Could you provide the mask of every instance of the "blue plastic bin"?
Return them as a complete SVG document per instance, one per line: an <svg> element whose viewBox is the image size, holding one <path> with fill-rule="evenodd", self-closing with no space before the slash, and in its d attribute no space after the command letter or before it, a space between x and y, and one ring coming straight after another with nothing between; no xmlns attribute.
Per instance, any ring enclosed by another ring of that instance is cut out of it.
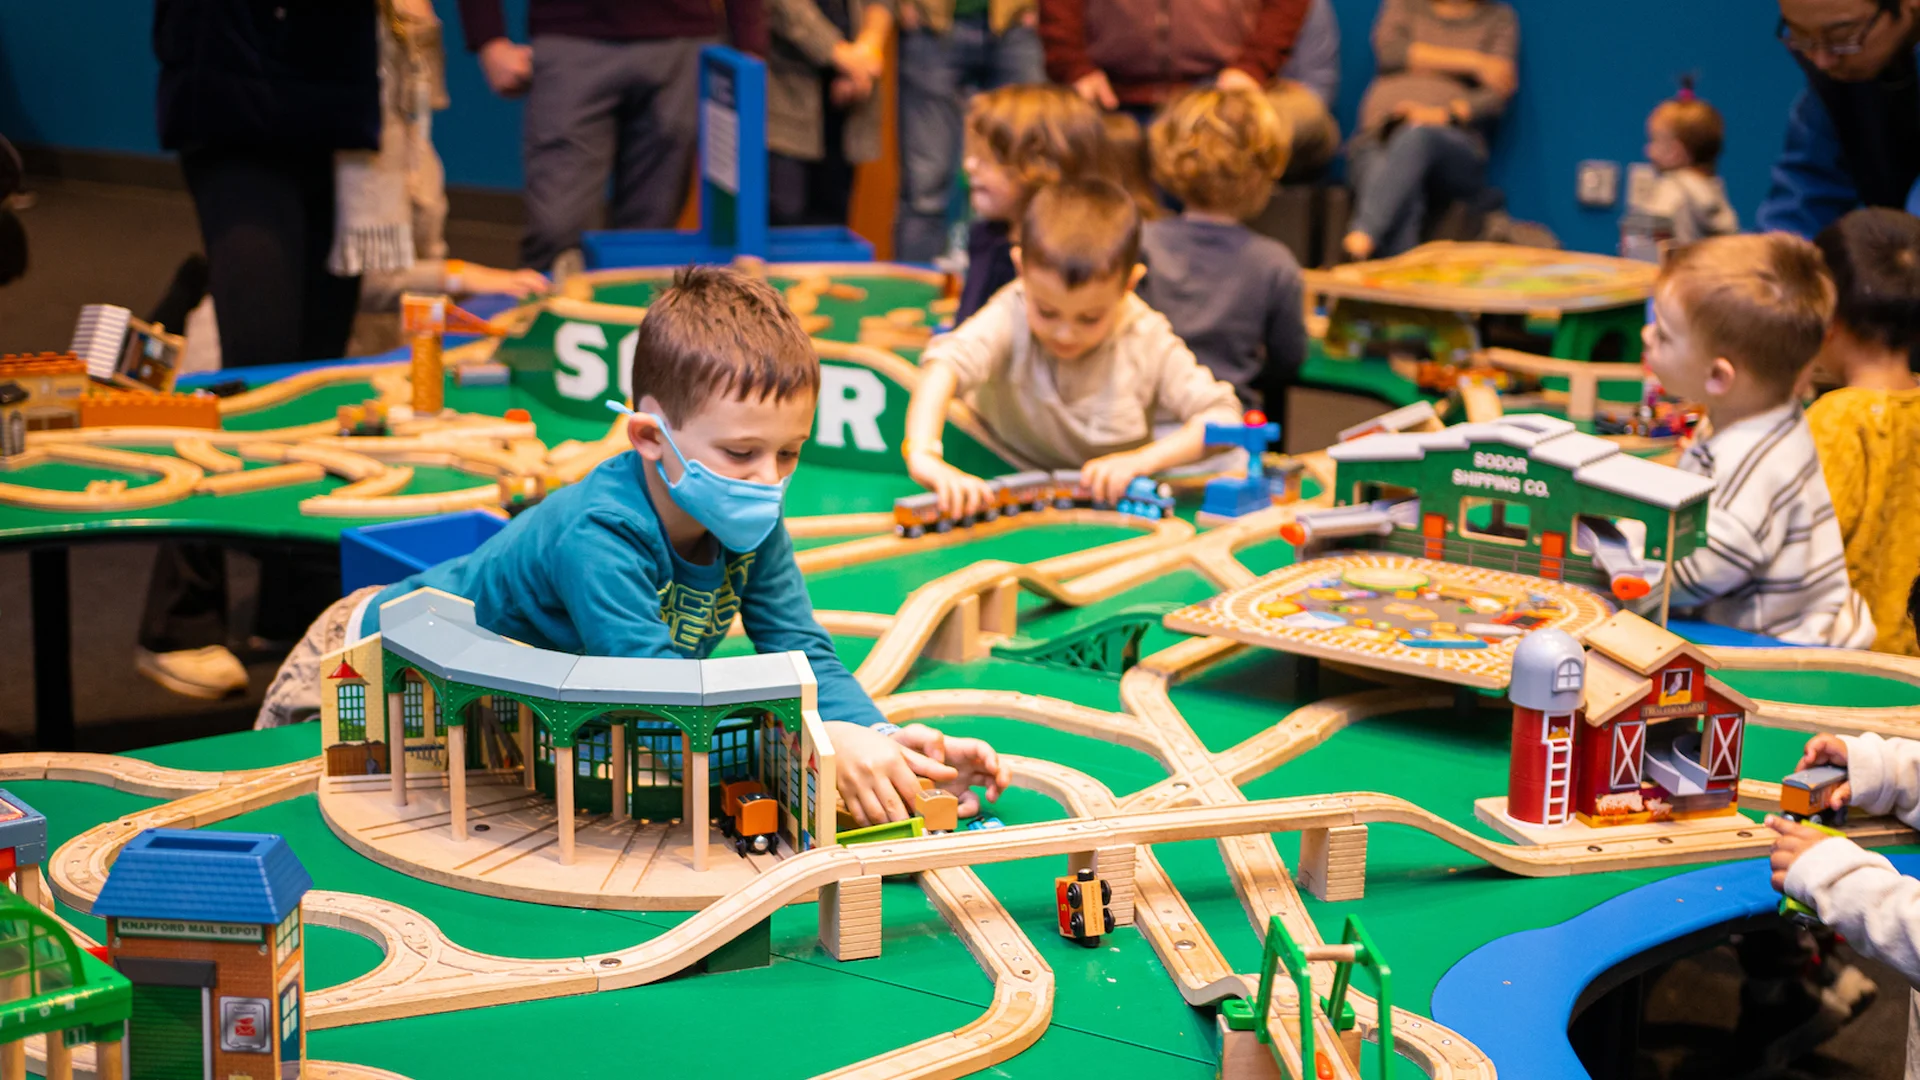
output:
<svg viewBox="0 0 1920 1080"><path fill-rule="evenodd" d="M502 518L478 509L442 515L347 529L341 533L341 568L343 588L348 593L367 586L390 584L446 560L472 552L507 524Z"/></svg>

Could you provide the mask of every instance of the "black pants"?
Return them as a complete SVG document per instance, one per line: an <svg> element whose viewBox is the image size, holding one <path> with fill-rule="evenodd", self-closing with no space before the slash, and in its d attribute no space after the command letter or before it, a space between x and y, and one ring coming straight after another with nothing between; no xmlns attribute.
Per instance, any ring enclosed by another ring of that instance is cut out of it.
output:
<svg viewBox="0 0 1920 1080"><path fill-rule="evenodd" d="M181 166L198 211L225 367L242 367L336 358L344 354L358 301L359 279L336 277L325 270L336 218L332 151L291 154L222 149L185 152ZM212 543L167 541L159 546L140 632L140 645L158 653L228 643L228 597L223 548ZM337 557L303 549L261 548L261 587L253 633L277 641L298 641L309 623L340 593Z"/></svg>
<svg viewBox="0 0 1920 1080"><path fill-rule="evenodd" d="M824 129L822 158L817 161L807 161L775 153L769 155L769 222L776 226L847 225L855 167L846 158L844 147L846 111L828 100L830 78L824 77L820 81Z"/></svg>

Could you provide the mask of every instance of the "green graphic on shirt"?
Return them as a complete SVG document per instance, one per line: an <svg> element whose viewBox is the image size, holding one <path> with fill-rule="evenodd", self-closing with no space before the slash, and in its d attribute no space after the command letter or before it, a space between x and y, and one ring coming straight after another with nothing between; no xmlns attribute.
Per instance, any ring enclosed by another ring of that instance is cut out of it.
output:
<svg viewBox="0 0 1920 1080"><path fill-rule="evenodd" d="M750 552L728 558L725 579L718 588L711 590L696 589L677 581L670 581L659 590L660 610L674 648L693 656L706 640L724 635L739 612L741 595L744 591L756 554Z"/></svg>

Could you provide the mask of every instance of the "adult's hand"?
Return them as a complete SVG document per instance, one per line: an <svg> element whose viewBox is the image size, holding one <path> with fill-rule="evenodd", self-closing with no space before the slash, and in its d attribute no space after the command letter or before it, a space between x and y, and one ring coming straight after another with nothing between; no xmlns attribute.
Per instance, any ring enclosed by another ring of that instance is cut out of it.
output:
<svg viewBox="0 0 1920 1080"><path fill-rule="evenodd" d="M479 49L478 58L484 75L490 87L499 95L510 98L524 94L531 82L532 46L517 44L503 37L488 41Z"/></svg>
<svg viewBox="0 0 1920 1080"><path fill-rule="evenodd" d="M1259 81L1249 73L1237 67L1229 67L1220 71L1215 80L1217 88L1223 91L1245 90L1258 93L1263 89Z"/></svg>
<svg viewBox="0 0 1920 1080"><path fill-rule="evenodd" d="M1513 62L1501 57L1489 56L1481 63L1476 80L1484 87L1504 96L1511 96L1518 88L1517 69Z"/></svg>
<svg viewBox="0 0 1920 1080"><path fill-rule="evenodd" d="M1102 71L1096 70L1074 81L1073 88L1082 98L1102 109L1111 111L1118 108L1119 103L1106 74Z"/></svg>
<svg viewBox="0 0 1920 1080"><path fill-rule="evenodd" d="M1447 126L1452 123L1453 115L1446 106L1433 106L1410 103L1402 103L1395 111L1409 127L1432 126Z"/></svg>

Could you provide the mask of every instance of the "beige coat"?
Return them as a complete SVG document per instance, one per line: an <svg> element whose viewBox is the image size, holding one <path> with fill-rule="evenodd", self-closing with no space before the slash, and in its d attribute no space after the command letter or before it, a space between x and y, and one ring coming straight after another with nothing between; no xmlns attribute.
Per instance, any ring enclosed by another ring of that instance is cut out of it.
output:
<svg viewBox="0 0 1920 1080"><path fill-rule="evenodd" d="M772 152L807 161L818 161L824 156L825 105L820 83L833 72L833 46L849 40L812 0L767 0L772 45L768 61L768 145ZM881 151L881 93L877 86L873 95L851 108L844 131L844 151L848 160L856 164L877 160ZM851 24L857 33L868 7L877 5L893 12L895 0L847 0Z"/></svg>
<svg viewBox="0 0 1920 1080"><path fill-rule="evenodd" d="M1060 362L1033 336L1027 321L1024 287L1017 281L1005 287L956 330L930 342L921 365L945 364L956 376L959 391L994 435L1021 458L1046 469L1077 468L1095 457L1137 449L1154 441L1156 424L1183 423L1197 417L1230 425L1240 422L1240 408L1233 386L1214 377L1173 332L1166 318L1129 292L1112 335L1088 354L1073 362Z"/></svg>

